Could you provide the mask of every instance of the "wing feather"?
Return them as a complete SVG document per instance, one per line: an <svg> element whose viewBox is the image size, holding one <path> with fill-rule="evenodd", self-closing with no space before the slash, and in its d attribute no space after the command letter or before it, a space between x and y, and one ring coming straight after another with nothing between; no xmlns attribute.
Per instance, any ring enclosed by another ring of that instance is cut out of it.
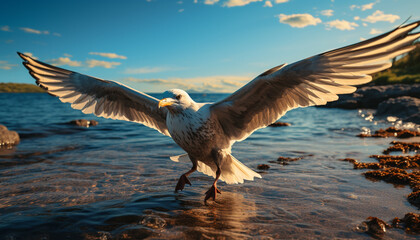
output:
<svg viewBox="0 0 420 240"><path fill-rule="evenodd" d="M51 94L57 96L61 101L70 103L72 108L80 110L85 113L92 113L98 116L107 118L131 121L141 123L149 127L153 128L170 137L166 124L166 118L167 110L164 108L158 108L158 100L155 98L146 94L135 90L117 82L99 79L60 68L35 60L21 53L17 53L24 60L23 65L28 69L31 76L35 78L38 85L46 90Z"/></svg>
<svg viewBox="0 0 420 240"><path fill-rule="evenodd" d="M368 75L391 67L390 59L413 50L417 46L412 43L420 37L420 33L409 33L420 25L419 21L396 28L389 32L368 40L320 54L297 62L287 66L280 65L265 72L223 100L213 104L210 109L213 118L217 119L227 137L231 142L243 140L256 130L265 127L274 122L290 110L294 108L325 104L330 101L338 100L338 94L353 93L357 88L353 86L370 82L372 77Z"/></svg>

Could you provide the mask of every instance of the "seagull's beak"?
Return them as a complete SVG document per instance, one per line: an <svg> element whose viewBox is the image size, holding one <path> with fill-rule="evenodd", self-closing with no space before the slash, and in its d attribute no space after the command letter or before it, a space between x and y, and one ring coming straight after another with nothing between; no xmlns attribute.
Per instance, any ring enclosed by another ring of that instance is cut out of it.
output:
<svg viewBox="0 0 420 240"><path fill-rule="evenodd" d="M161 100L160 100L158 105L159 107L159 108L168 106L172 105L175 101L171 98L165 98Z"/></svg>

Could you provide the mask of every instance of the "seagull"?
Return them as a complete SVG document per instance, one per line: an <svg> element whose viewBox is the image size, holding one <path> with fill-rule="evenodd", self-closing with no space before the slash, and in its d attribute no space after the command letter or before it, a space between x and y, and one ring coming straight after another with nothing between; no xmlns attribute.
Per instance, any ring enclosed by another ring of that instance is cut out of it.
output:
<svg viewBox="0 0 420 240"><path fill-rule="evenodd" d="M371 74L391 67L390 59L415 49L414 41L420 37L420 33L411 33L420 25L420 21L402 25L387 33L355 44L329 51L301 60L289 65L283 64L269 69L226 98L214 103L197 103L184 90L172 89L164 92L164 98L160 100L115 81L100 79L47 64L18 52L31 76L36 79L36 84L66 103L71 103L72 108L80 110L84 113L106 118L122 120L140 123L172 138L187 154L171 157L172 161L192 161L192 168L181 175L175 188L175 192L182 191L186 183L191 185L188 176L197 170L214 178L214 182L205 194L204 203L209 199L216 200L217 193L221 193L217 186L218 179L229 184L242 183L246 180L253 180L262 176L243 164L231 155L231 147L235 142L244 140L255 131L273 123L291 109L324 104L338 99L338 94L348 94L357 90L354 86L367 83L372 80Z"/></svg>

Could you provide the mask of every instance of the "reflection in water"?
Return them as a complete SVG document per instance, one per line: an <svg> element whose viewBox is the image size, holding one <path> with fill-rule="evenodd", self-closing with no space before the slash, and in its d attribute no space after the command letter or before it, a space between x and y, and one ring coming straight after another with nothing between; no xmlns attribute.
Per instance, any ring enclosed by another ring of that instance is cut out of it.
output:
<svg viewBox="0 0 420 240"><path fill-rule="evenodd" d="M353 170L350 165L337 159L349 157L369 161L370 154L380 154L389 143L390 139L360 139L355 137L363 127L374 129L381 127L358 117L356 111L308 108L293 110L283 117L281 121L290 122L293 126L282 128L267 128L257 131L245 141L236 143L233 155L254 170L260 164L269 164L270 168L263 175L262 179L238 185L220 184L222 192L215 203L203 204L204 193L212 179L199 173L194 173L191 178L193 185L177 195L172 192L181 173L190 168L190 164L174 163L167 157L184 153L170 138L158 134L153 130L135 123L96 118L101 124L88 129L62 124L74 119L86 118L85 114L73 110L55 98L45 94L0 94L0 115L2 124L21 134L21 143L12 149L0 150L0 239L178 239L182 238L197 239L241 239L258 238L331 239L335 238L356 239L370 237L352 230L369 216L375 216L385 220L390 220L418 210L406 202L406 196L412 191L408 188L392 188L388 184L374 183L366 180L361 174L361 170ZM279 156L304 158L286 165L273 163ZM208 94L205 98L201 95L193 95L196 101L204 102L217 100L221 95ZM410 238L403 231L389 230L386 235L394 239Z"/></svg>
<svg viewBox="0 0 420 240"><path fill-rule="evenodd" d="M175 215L170 219L171 223L174 227L161 235L164 238L173 238L204 239L229 238L249 238L250 236L249 228L250 218L256 217L256 206L254 202L244 198L243 195L236 193L222 192L218 200L205 206L202 202L201 195L197 200L198 202L190 200L182 201L182 206L187 206L187 209L183 210L175 210Z"/></svg>

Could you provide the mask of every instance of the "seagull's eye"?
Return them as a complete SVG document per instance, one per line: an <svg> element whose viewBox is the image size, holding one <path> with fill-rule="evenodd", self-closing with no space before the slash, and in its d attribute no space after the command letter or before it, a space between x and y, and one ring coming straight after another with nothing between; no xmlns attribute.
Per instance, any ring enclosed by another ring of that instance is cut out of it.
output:
<svg viewBox="0 0 420 240"><path fill-rule="evenodd" d="M176 98L178 100L182 99L181 98L181 95L177 95Z"/></svg>

